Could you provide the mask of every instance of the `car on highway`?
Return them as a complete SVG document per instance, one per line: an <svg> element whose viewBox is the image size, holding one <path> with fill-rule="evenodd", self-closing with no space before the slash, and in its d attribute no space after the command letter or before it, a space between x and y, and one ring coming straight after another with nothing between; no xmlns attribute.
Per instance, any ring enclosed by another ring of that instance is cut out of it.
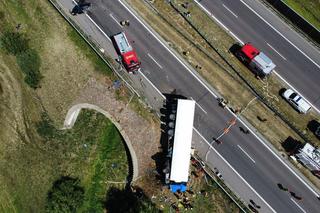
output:
<svg viewBox="0 0 320 213"><path fill-rule="evenodd" d="M301 113L306 114L311 108L311 107L301 96L291 89L286 89L282 94L283 97L297 110Z"/></svg>

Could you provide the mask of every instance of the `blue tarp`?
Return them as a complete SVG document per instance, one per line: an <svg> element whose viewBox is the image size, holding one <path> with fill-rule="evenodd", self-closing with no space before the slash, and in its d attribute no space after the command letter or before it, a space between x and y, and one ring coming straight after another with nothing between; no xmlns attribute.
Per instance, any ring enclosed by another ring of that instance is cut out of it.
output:
<svg viewBox="0 0 320 213"><path fill-rule="evenodd" d="M179 190L181 192L185 192L187 189L187 187L185 183L172 183L171 185L170 183L170 188L171 192L175 193L176 192Z"/></svg>

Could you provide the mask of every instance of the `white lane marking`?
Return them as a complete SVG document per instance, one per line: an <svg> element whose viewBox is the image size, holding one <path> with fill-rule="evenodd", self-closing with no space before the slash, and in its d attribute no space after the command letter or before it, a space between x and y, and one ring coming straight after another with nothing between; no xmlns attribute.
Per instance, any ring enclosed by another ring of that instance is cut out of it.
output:
<svg viewBox="0 0 320 213"><path fill-rule="evenodd" d="M269 207L272 212L277 212L264 200L246 180L236 171L222 155L216 151L212 145L202 136L198 130L195 127L193 128L198 135L205 141L208 145L222 160L233 170L235 174L239 176L239 177L244 183L248 185L248 186L262 201Z"/></svg>
<svg viewBox="0 0 320 213"><path fill-rule="evenodd" d="M266 42L267 45L273 50L282 58L285 60L287 60L283 55L278 52L275 48L268 43Z"/></svg>
<svg viewBox="0 0 320 213"><path fill-rule="evenodd" d="M234 16L237 18L239 17L233 12L233 11L223 4L221 5L227 10Z"/></svg>
<svg viewBox="0 0 320 213"><path fill-rule="evenodd" d="M317 196L319 195L303 180L303 179L292 170L292 168L287 165L271 148L263 142L263 140L256 135L241 119L237 118L242 124L246 126L261 143L278 159L283 165L289 169L291 173L297 177L307 188ZM145 26L145 24L138 18L136 16L124 3L119 0L119 1L135 18L152 34L155 38L157 40L182 64L185 68L191 72L191 74L195 76L192 71L190 71L188 67L179 59L174 54L171 50L167 48L159 38L157 38L149 28ZM199 3L200 2L195 1L199 6L205 10L208 14L215 19L216 18ZM210 90L196 77L197 80L200 81L201 84L204 85L207 90L216 97L218 97ZM236 115L228 108L227 108L231 114L233 114L236 118ZM224 26L221 22L216 19L216 20ZM235 36L240 42L242 41Z"/></svg>
<svg viewBox="0 0 320 213"><path fill-rule="evenodd" d="M209 11L201 4L197 1L199 0L194 0L194 2L196 2L201 9L207 13L207 15L211 17L221 26L232 36L237 40L243 45L245 43L231 31L218 19Z"/></svg>
<svg viewBox="0 0 320 213"><path fill-rule="evenodd" d="M239 145L237 145L240 150L254 163L255 163L255 162L251 156Z"/></svg>
<svg viewBox="0 0 320 213"><path fill-rule="evenodd" d="M294 172L292 168L288 165L266 144L251 128L242 120L228 108L226 108L227 110L249 130L261 143L263 145L286 167L293 175L297 177L300 182L304 184L312 193L318 197L319 197L318 193L307 184L299 175Z"/></svg>
<svg viewBox="0 0 320 213"><path fill-rule="evenodd" d="M269 207L271 211L276 213L276 211L260 196L255 190L240 174L224 159L213 147L200 133L194 126L193 128L197 133L208 145L213 150L214 150L217 155L233 170L240 178L244 183L248 185L248 186L263 202ZM166 99L166 98L154 84L141 72L140 73L150 84L161 96L165 101Z"/></svg>
<svg viewBox="0 0 320 213"><path fill-rule="evenodd" d="M111 41L110 37L106 35L104 31L94 22L88 14L85 15L89 18L89 19L100 31L107 39L111 42Z"/></svg>
<svg viewBox="0 0 320 213"><path fill-rule="evenodd" d="M161 92L148 78L141 72L139 72L148 82L161 96L163 99L167 99L166 98Z"/></svg>
<svg viewBox="0 0 320 213"><path fill-rule="evenodd" d="M296 201L292 198L290 198L297 206L302 212L306 213L306 212Z"/></svg>
<svg viewBox="0 0 320 213"><path fill-rule="evenodd" d="M320 113L320 109L319 109L315 106L309 101L307 100L301 92L294 87L279 74L275 71L272 72L277 75L280 79L286 83L287 85L298 93L301 95L299 96L302 96L305 101L316 111L319 113Z"/></svg>
<svg viewBox="0 0 320 213"><path fill-rule="evenodd" d="M163 68L152 56L148 53L147 55L158 65L162 70Z"/></svg>
<svg viewBox="0 0 320 213"><path fill-rule="evenodd" d="M189 71L192 76L197 79L200 84L205 88L206 88L209 93L216 98L217 98L217 95L212 92L208 87L207 85L202 82L196 74L192 72L188 66L179 58L174 54L172 50L167 47L150 29L126 6L121 0L118 0L127 11L130 12L131 15L135 17L138 22L159 42L177 61L179 61L182 66L186 68L185 69Z"/></svg>
<svg viewBox="0 0 320 213"><path fill-rule="evenodd" d="M319 65L314 61L305 53L301 50L294 44L288 39L283 35L274 27L261 16L255 11L246 3L242 0L240 0L243 4L255 14L268 25L283 38L294 47L302 54L307 58L320 69L320 65Z"/></svg>
<svg viewBox="0 0 320 213"><path fill-rule="evenodd" d="M207 113L201 105L196 102L195 102L198 107L206 114L207 114ZM190 98L193 100L194 100L191 96Z"/></svg>
<svg viewBox="0 0 320 213"><path fill-rule="evenodd" d="M123 27L117 19L110 13L109 15L122 29Z"/></svg>
<svg viewBox="0 0 320 213"><path fill-rule="evenodd" d="M123 6L124 7L138 20L140 24L145 27L148 32L152 34L157 41L161 43L163 47L167 49L186 69L206 88L216 99L218 97L204 84L203 83L199 78L195 76L193 72L166 46L145 24L120 0L118 0ZM292 168L287 165L271 148L262 141L262 139L257 136L241 119L237 118L244 126L248 128L251 133L268 149L280 162L292 172L292 174L296 176L307 188L317 196L319 196L305 181L292 170ZM228 107L227 109L230 113L236 117L236 116ZM203 6L199 3L196 1L199 6L200 4L203 9ZM210 13L213 18L214 16Z"/></svg>
<svg viewBox="0 0 320 213"><path fill-rule="evenodd" d="M232 32L220 21L214 16L213 16L211 12L206 9L203 5L198 2L198 0L194 0L203 11L204 11L211 17L221 26L233 37L239 42L240 42L243 46L244 42ZM284 79L284 78L274 71L273 71L275 74L289 86L292 88L302 96L318 113L320 113L320 109L316 108L312 103L305 98L304 97L299 91Z"/></svg>

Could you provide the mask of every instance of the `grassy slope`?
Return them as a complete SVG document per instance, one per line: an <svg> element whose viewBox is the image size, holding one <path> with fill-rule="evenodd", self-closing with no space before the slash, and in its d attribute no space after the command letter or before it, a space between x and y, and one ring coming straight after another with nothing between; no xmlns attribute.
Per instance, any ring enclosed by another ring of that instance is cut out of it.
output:
<svg viewBox="0 0 320 213"><path fill-rule="evenodd" d="M302 16L308 21L312 24L319 30L320 30L320 1L318 0L284 0L285 4L286 3L297 12Z"/></svg>
<svg viewBox="0 0 320 213"><path fill-rule="evenodd" d="M46 193L53 181L61 175L70 175L79 176L87 189L91 189L91 195L99 194L98 198L105 196L101 189L106 186L103 181L94 187L90 184L92 179L99 180L106 177L116 181L124 181L127 172L126 163L126 158L121 140L114 127L100 115L84 113L73 130L57 134L56 138L45 141L35 131L35 124L41 120L41 112L45 109L48 115L54 119L53 123L60 125L68 107L90 76L104 78L102 74L110 74L110 70L106 69L95 55L73 31L47 1L33 0L28 1L16 0L0 1L0 34L9 29L14 31L17 24L21 24L20 32L24 34L29 40L30 46L38 52L41 58L41 73L44 77L41 83L41 88L34 92L25 84L21 72L17 66L14 57L7 55L0 50L0 126L0 212L43 212ZM108 173L113 156L117 156L118 166L113 170L115 174ZM106 154L106 148L116 153L111 155ZM92 144L87 148L83 148L83 143ZM90 206L90 202L86 202L85 206ZM111 142L105 139L112 138Z"/></svg>

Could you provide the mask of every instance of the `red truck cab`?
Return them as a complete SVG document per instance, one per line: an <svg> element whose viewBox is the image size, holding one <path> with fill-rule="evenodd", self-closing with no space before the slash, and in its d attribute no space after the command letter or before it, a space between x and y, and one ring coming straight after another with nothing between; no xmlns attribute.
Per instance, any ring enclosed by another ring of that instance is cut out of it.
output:
<svg viewBox="0 0 320 213"><path fill-rule="evenodd" d="M251 44L250 43L246 43L236 52L236 56L258 76L260 77L264 77L270 74L276 66L269 57L268 57L262 52L261 52Z"/></svg>
<svg viewBox="0 0 320 213"><path fill-rule="evenodd" d="M135 51L129 42L124 32L121 32L111 37L116 50L120 58L122 63L127 71L130 73L134 73L138 72L141 68L140 67L141 63L139 60Z"/></svg>

